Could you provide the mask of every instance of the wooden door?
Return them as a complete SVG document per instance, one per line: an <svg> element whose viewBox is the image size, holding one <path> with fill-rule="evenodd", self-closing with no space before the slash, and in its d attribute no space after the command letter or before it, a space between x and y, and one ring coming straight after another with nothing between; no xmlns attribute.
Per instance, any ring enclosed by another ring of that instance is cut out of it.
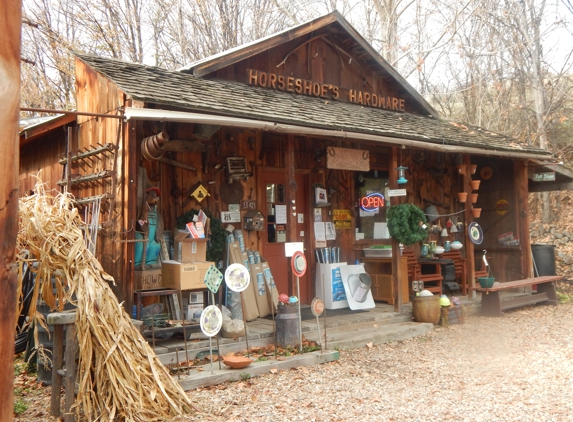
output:
<svg viewBox="0 0 573 422"><path fill-rule="evenodd" d="M310 264L308 253L309 226L308 207L308 181L307 176L300 174L295 174L296 191L289 193L294 194L294 204L287 190L292 188L287 181L284 172L263 171L259 176L262 202L261 210L265 217L264 230L261 234L262 238L260 254L267 261L272 272L279 294L296 295L296 279L293 275L290 265L290 258L285 257L285 242L303 242L307 260ZM311 300L312 288L309 268L304 276L299 279L300 291L300 299L302 304L309 304ZM289 224L296 225L296 230L290 230ZM289 235L296 232L296 236Z"/></svg>

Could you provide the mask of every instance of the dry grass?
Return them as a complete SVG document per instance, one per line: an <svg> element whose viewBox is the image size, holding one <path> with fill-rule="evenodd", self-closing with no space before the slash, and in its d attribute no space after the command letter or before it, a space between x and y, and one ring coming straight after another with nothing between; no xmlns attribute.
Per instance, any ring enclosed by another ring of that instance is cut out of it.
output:
<svg viewBox="0 0 573 422"><path fill-rule="evenodd" d="M18 239L18 251L28 250L37 262L35 292L31 303L34 309L39 295L53 309L62 310L65 303L77 296L77 310L76 327L78 335L79 354L77 382L79 386L75 406L75 412L78 420L167 420L197 409L179 385L169 374L147 343L133 325L130 318L109 287L115 280L104 271L97 259L89 252L84 241L83 224L70 196L65 194L52 195L46 192L42 184L38 182L34 195L20 199L20 225ZM29 313L37 324L45 325L44 317L33 309ZM51 280L55 280L56 294Z"/></svg>

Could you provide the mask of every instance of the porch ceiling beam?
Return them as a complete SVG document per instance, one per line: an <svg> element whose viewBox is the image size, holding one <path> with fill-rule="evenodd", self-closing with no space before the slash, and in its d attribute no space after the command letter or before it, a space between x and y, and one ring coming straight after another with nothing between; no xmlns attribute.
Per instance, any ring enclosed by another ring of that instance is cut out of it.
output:
<svg viewBox="0 0 573 422"><path fill-rule="evenodd" d="M357 132L351 132L340 130L316 128L289 124L233 117L178 111L126 107L125 112L125 119L180 122L184 123L209 124L234 127L257 129L272 132L296 134L321 137L327 136L338 138L353 139L391 144L447 153L464 153L485 156L494 156L535 160L542 162L550 163L555 161L552 157L539 154L515 151L501 150L489 150L472 147L437 144L423 141Z"/></svg>

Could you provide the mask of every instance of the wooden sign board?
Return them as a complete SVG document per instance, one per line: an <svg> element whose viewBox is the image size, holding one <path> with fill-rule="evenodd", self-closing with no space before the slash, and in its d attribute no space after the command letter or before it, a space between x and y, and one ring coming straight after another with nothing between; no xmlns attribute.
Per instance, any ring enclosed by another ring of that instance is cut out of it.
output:
<svg viewBox="0 0 573 422"><path fill-rule="evenodd" d="M365 172L370 171L369 151L365 150L332 147L328 147L326 151L327 161L327 168L332 169L363 171Z"/></svg>

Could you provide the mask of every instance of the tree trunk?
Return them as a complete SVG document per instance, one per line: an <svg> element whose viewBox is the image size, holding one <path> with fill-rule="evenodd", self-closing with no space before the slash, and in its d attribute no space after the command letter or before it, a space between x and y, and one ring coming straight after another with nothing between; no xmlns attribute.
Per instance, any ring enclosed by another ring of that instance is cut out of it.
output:
<svg viewBox="0 0 573 422"><path fill-rule="evenodd" d="M13 395L14 337L16 321L17 292L17 267L15 261L15 249L18 226L18 181L19 163L18 128L20 80L21 20L21 0L6 0L0 3L0 32L4 38L0 45L0 102L3 106L3 111L0 115L0 125L3 129L0 141L0 175L2 182L0 189L0 254L2 261L0 268L0 279L2 283L2 293L0 297L0 330L3 334L0 338L0 389L0 421L8 421L13 419Z"/></svg>

